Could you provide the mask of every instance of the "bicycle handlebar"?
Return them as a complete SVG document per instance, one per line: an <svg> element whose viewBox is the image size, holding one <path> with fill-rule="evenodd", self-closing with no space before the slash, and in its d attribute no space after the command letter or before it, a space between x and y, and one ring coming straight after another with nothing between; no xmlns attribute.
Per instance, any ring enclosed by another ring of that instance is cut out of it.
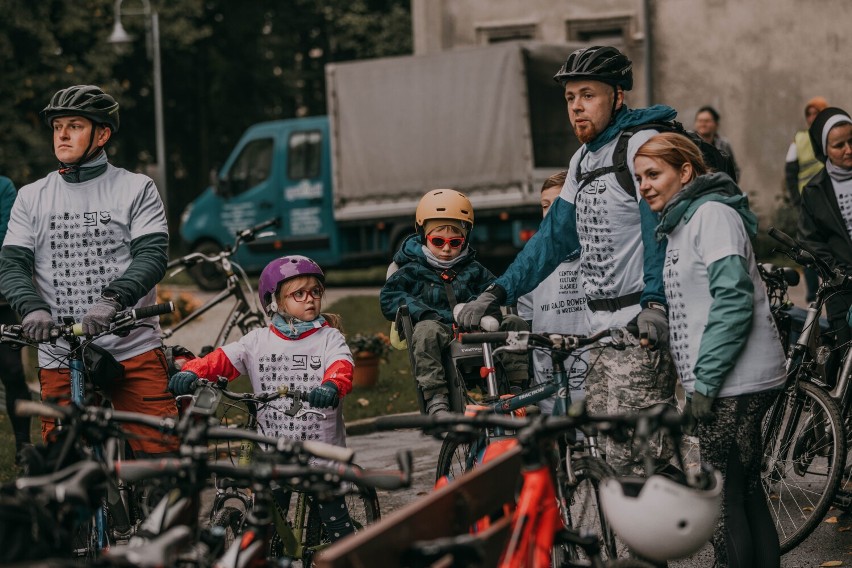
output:
<svg viewBox="0 0 852 568"><path fill-rule="evenodd" d="M167 265L167 269L171 269L180 266L188 268L200 262L215 263L229 257L238 249L240 244L244 242L252 242L256 237L257 233L267 228L280 226L280 220L276 217L249 228L236 231L236 238L234 244L226 247L216 255L209 256L199 252L193 252L187 255L169 261Z"/></svg>
<svg viewBox="0 0 852 568"><path fill-rule="evenodd" d="M672 432L680 432L683 425L683 416L673 407L663 404L659 404L649 409L629 414L605 415L588 415L581 404L579 412L573 405L568 416L563 416L528 418L515 418L484 412L470 416L454 413L431 416L427 415L412 415L380 417L375 419L374 424L376 430L421 429L426 433L433 434L444 432L450 432L462 435L487 428L501 428L519 431L519 439L526 435L534 437L547 437L569 430L593 424L597 430L605 434L616 436L623 434L627 429L636 428L638 434L648 436L651 432L662 429Z"/></svg>
<svg viewBox="0 0 852 568"><path fill-rule="evenodd" d="M551 334L541 334L524 331L486 332L475 332L463 333L459 335L459 341L463 344L494 343L506 344L505 351L526 351L531 348L542 347L558 350L571 350L594 343L605 337L610 336L620 328L603 330L589 337L573 335Z"/></svg>
<svg viewBox="0 0 852 568"><path fill-rule="evenodd" d="M843 270L837 267L832 267L824 260L812 249L805 244L791 237L782 231L772 226L767 233L790 250L783 251L797 263L807 267L811 267L815 268L821 277L829 286L836 287L846 285L852 278L852 277Z"/></svg>
<svg viewBox="0 0 852 568"><path fill-rule="evenodd" d="M233 479L266 482L276 480L284 480L291 482L295 479L305 482L308 487L312 483L324 483L337 484L341 480L367 485L378 489L393 490L411 486L412 458L410 451L406 450L397 454L398 470L368 470L354 464L340 463L316 465L258 463L248 467L219 462L207 463L206 468L211 473ZM179 476L196 468L197 464L191 460L178 458L127 460L115 464L116 473L121 479L132 482L167 476Z"/></svg>

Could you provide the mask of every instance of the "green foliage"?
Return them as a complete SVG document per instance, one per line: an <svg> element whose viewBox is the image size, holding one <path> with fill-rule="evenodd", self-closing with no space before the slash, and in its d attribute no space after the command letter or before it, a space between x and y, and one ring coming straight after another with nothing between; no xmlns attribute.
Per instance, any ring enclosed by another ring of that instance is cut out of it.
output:
<svg viewBox="0 0 852 568"><path fill-rule="evenodd" d="M387 357L390 352L391 347L389 337L381 332L374 334L356 334L350 337L347 342L353 354L361 352L366 352L383 359Z"/></svg>
<svg viewBox="0 0 852 568"><path fill-rule="evenodd" d="M175 234L180 210L206 187L211 167L221 164L245 128L258 121L325 114L325 64L330 62L411 53L410 0L312 0L235 2L226 0L150 1L159 17L170 227ZM95 83L117 98L121 107L121 129L109 144L110 159L117 165L140 172L155 161L153 70L146 48L146 25L150 20L132 13L142 10L142 0L123 0L121 21L127 32L137 39L118 53L107 41L114 23L114 0L0 0L0 95L6 104L0 106L0 123L6 125L5 136L0 139L0 174L9 176L18 187L39 179L56 167L49 133L37 115L56 90L74 84Z"/></svg>

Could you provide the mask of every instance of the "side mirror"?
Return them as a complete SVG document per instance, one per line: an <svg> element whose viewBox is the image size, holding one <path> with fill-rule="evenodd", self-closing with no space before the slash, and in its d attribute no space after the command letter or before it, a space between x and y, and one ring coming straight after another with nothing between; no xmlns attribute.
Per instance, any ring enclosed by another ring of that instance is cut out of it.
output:
<svg viewBox="0 0 852 568"><path fill-rule="evenodd" d="M218 169L213 168L210 172L210 184L213 189L214 194L221 197L226 198L231 197L231 185L227 176L219 178Z"/></svg>

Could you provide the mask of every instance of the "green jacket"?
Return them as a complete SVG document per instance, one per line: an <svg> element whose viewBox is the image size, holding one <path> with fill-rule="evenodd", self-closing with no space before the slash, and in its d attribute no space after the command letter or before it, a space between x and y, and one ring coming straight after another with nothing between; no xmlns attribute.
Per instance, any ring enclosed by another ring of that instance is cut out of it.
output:
<svg viewBox="0 0 852 568"><path fill-rule="evenodd" d="M752 323L754 288L746 258L738 255L732 255L718 260L707 267L710 291L713 300L693 371L696 377L695 390L706 396L715 397L720 391L728 374L733 368L748 339ZM723 203L735 209L740 216L749 237L753 240L757 233L757 217L749 210L747 198L733 180L724 173L715 172L698 177L682 189L667 205L663 211L657 231L657 239L662 239L681 223L686 225L702 204L712 201Z"/></svg>
<svg viewBox="0 0 852 568"><path fill-rule="evenodd" d="M387 280L380 293L380 304L383 315L390 321L394 320L398 307L403 303L407 303L413 323L426 319L438 320L449 325L453 322L452 309L444 281L441 277L442 271L429 265L422 250L422 243L419 235L410 235L403 243L393 259L398 268ZM475 259L475 251L468 246L468 254L459 262L446 272L457 303L464 303L472 300L485 290L496 278L493 274Z"/></svg>

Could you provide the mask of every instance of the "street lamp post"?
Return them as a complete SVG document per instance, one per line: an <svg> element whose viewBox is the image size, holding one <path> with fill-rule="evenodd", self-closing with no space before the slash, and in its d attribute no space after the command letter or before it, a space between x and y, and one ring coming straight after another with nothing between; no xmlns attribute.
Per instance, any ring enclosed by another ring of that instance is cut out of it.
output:
<svg viewBox="0 0 852 568"><path fill-rule="evenodd" d="M157 183L163 203L168 213L167 170L164 129L160 48L158 14L156 10L152 10L149 0L142 0L143 10L125 10L125 15L143 15L146 19L146 50L148 58L153 61L153 75L157 172L159 178ZM114 17L114 27L108 41L114 44L125 44L133 41L133 37L126 32L121 23L121 8L123 0L115 0Z"/></svg>

